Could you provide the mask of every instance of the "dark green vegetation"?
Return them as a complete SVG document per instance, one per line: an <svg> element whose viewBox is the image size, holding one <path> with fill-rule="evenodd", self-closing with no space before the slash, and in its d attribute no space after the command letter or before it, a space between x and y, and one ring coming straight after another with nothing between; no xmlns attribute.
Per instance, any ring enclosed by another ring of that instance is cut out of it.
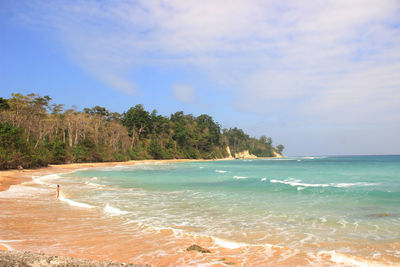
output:
<svg viewBox="0 0 400 267"><path fill-rule="evenodd" d="M227 146L231 148L232 154L245 150L257 156L274 156L274 152L279 152L283 151L283 145L273 148L271 138L263 136L259 139L251 138L240 129L223 129L208 115L201 115L197 117L179 112L174 113L169 117L158 115L156 110L151 112L146 111L142 105L137 105L122 114L110 112L106 108L97 106L79 111L72 109L64 110L62 105L50 104L51 98L47 96L14 94L8 99L0 98L0 169L16 168L20 166L27 168L43 166L50 164L80 162L124 161L132 159L172 159L176 158L203 159L212 159L228 157Z"/></svg>

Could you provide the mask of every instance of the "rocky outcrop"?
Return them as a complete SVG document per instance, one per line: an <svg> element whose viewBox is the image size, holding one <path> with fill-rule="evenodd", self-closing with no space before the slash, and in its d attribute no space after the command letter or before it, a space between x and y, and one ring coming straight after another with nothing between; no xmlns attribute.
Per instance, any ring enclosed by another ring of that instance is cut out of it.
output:
<svg viewBox="0 0 400 267"><path fill-rule="evenodd" d="M230 149L230 147L228 146L226 147L226 151L228 155L227 159L228 158L229 159L233 159Z"/></svg>
<svg viewBox="0 0 400 267"><path fill-rule="evenodd" d="M139 265L128 263L119 263L107 261L102 261L83 259L74 258L61 256L53 256L29 252L15 251L0 251L0 266L10 267L15 266L34 267L53 266L76 267L90 267L94 266L99 267L120 267L124 266L137 267L150 267L150 265Z"/></svg>
<svg viewBox="0 0 400 267"><path fill-rule="evenodd" d="M283 156L277 152L275 151L273 151L274 157L278 158L282 158Z"/></svg>
<svg viewBox="0 0 400 267"><path fill-rule="evenodd" d="M195 244L193 245L192 245L185 250L190 251L195 251L203 253L211 253L211 251L207 249L205 249Z"/></svg>
<svg viewBox="0 0 400 267"><path fill-rule="evenodd" d="M244 150L244 151L237 153L235 153L235 159L253 159L257 158L257 156L250 154L248 150Z"/></svg>
<svg viewBox="0 0 400 267"><path fill-rule="evenodd" d="M228 155L229 156L225 159L255 159L258 157L254 155L249 153L249 150L246 150L236 153L235 152L233 157L229 146L226 147L226 151ZM280 158L284 157L283 156L275 150L272 150L273 154L273 157Z"/></svg>

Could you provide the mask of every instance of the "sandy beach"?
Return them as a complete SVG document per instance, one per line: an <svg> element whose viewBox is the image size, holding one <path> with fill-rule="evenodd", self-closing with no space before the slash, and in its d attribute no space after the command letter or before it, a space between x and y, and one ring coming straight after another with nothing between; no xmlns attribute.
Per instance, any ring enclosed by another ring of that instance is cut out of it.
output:
<svg viewBox="0 0 400 267"><path fill-rule="evenodd" d="M290 252L284 248L276 247L268 249L269 257L263 259L266 249L261 247L236 247L238 248L215 247L215 241L208 237L180 234L170 230L162 230L157 233L139 232L125 232L117 218L106 218L100 215L98 211L91 209L87 210L71 207L60 201L56 201L55 194L45 196L41 201L27 200L22 198L0 199L3 207L3 217L0 230L3 234L0 238L0 250L7 250L26 251L94 260L102 260L140 264L151 264L151 266L174 266L178 265L187 266L202 264L209 264L213 266L248 265L254 262L270 265L274 258L278 260L283 252ZM120 165L132 165L142 163L167 163L188 162L194 160L143 160L139 161L92 163L80 163L56 165L50 165L44 168L24 170L8 170L0 172L0 187L2 191L8 190L11 186L32 181L33 177L70 172L79 169L109 167ZM281 261L287 265L307 263L305 255L300 254L296 257ZM212 248L211 253L203 253L196 251L186 251L192 244L197 244L204 248ZM161 247L164 253L158 253ZM4 236L5 231L10 234Z"/></svg>
<svg viewBox="0 0 400 267"><path fill-rule="evenodd" d="M146 160L139 161L50 165L49 167L32 170L9 170L0 172L0 187L3 193L9 193L11 197L1 197L0 201L2 208L0 230L0 250L29 251L35 253L72 257L83 259L112 261L155 266L196 266L200 265L219 266L290 266L295 265L306 266L311 262L315 262L315 257L311 256L305 251L279 246L238 246L222 240L216 240L210 237L186 233L191 230L182 228L183 232L170 229L162 229L150 232L144 228L134 227L116 217L105 216L97 208L85 209L71 206L62 201L56 201L55 192L40 193L42 185L32 183L32 177L40 177L46 175L70 172L78 169L108 167L123 165L132 165L142 163L167 163L186 162L191 160ZM321 264L346 266L345 262L335 255L321 253L318 257ZM38 196L33 198L24 194L25 187L38 190ZM188 248L195 244L211 252L188 251ZM353 260L358 263L360 259L347 257L346 261ZM10 186L17 186L9 190ZM29 187L20 183L26 183Z"/></svg>
<svg viewBox="0 0 400 267"><path fill-rule="evenodd" d="M53 165L48 165L48 167L44 167L35 169L11 170L0 170L0 191L5 191L11 186L32 180L32 176L41 176L49 174L53 174L62 173L79 169L89 168L110 167L121 165L133 165L143 163L176 163L180 162L201 161L205 161L203 160L177 159L170 160L135 160L120 162L105 162L83 163L76 163Z"/></svg>
<svg viewBox="0 0 400 267"><path fill-rule="evenodd" d="M238 264L242 261L235 256L245 253L243 248L230 249L220 248L209 253L204 253L185 250L192 245L197 243L206 248L213 246L214 241L209 238L181 235L177 237L175 232L171 230L162 230L158 234L150 233L127 233L122 231L118 220L113 218L104 218L97 211L74 208L55 200L55 191L54 195L48 196L42 201L27 201L23 199L0 199L3 207L3 219L0 225L0 232L10 232L8 236L0 236L0 250L30 251L34 253L44 253L50 255L66 256L94 260L102 260L140 264L150 264L154 266L164 265L169 266L184 265L188 266L199 263L207 264L212 262L212 266L224 266ZM90 163L81 163L54 165L38 169L20 170L6 170L0 172L0 191L7 191L11 186L32 181L32 177L38 177L53 174L65 173L80 169L107 167L145 163L167 163L188 162L194 160L142 160L138 161ZM166 255L158 254L158 247L163 247L163 251L171 251ZM172 245L168 242L173 239L178 242ZM255 252L253 248L245 254Z"/></svg>

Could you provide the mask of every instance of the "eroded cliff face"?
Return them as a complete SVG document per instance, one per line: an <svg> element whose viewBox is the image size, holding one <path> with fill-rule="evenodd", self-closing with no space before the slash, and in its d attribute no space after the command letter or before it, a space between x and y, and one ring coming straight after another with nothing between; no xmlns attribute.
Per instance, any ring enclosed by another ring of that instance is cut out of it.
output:
<svg viewBox="0 0 400 267"><path fill-rule="evenodd" d="M245 150L241 152L233 154L235 155L233 157L229 146L227 146L226 149L226 151L228 155L227 159L234 159L232 158L239 159L254 159L258 157L256 155L250 154L248 150ZM282 158L282 155L275 151L273 151L274 157L278 158Z"/></svg>
<svg viewBox="0 0 400 267"><path fill-rule="evenodd" d="M233 159L230 149L230 147L228 146L226 147L226 151L228 155L227 159L228 158L229 159Z"/></svg>
<svg viewBox="0 0 400 267"><path fill-rule="evenodd" d="M277 153L279 152L273 151L274 157L278 158L282 158L283 157L282 154Z"/></svg>
<svg viewBox="0 0 400 267"><path fill-rule="evenodd" d="M252 159L257 158L257 156L250 154L248 150L244 150L244 151L237 153L235 153L235 159Z"/></svg>

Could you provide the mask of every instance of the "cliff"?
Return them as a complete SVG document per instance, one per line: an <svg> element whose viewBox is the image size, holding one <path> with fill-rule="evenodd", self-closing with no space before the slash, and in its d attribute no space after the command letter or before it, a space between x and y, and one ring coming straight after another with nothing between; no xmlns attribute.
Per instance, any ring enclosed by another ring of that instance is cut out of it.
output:
<svg viewBox="0 0 400 267"><path fill-rule="evenodd" d="M244 151L237 153L236 152L234 156L235 158L236 159L253 159L257 158L257 156L250 154L248 150L244 150Z"/></svg>

